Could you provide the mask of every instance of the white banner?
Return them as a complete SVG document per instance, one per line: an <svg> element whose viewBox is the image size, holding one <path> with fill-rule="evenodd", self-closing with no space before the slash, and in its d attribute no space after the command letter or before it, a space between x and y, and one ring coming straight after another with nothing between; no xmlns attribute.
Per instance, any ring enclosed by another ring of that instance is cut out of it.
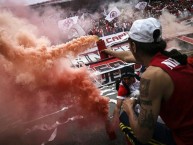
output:
<svg viewBox="0 0 193 145"><path fill-rule="evenodd" d="M87 53L80 54L79 57L73 60L71 60L73 64L73 65L80 66L78 65L93 63L101 60L97 47L93 48L92 49L92 53L91 51ZM127 51L129 50L129 46L128 43L122 43L124 44L117 45L112 47L113 50L118 51Z"/></svg>
<svg viewBox="0 0 193 145"><path fill-rule="evenodd" d="M106 46L108 47L112 46L116 44L119 44L128 40L129 36L128 37L128 32L120 32L118 33L102 37L99 38L103 40L104 40ZM98 48L96 47L92 47L94 48L91 48L87 50L83 53L80 54L83 55L88 53L92 53L98 51Z"/></svg>
<svg viewBox="0 0 193 145"><path fill-rule="evenodd" d="M109 13L106 17L105 19L110 22L115 18L119 16L120 14L121 16L121 13L118 9L117 7L114 7Z"/></svg>
<svg viewBox="0 0 193 145"><path fill-rule="evenodd" d="M103 40L104 40L107 47L112 46L112 45L121 43L126 41L126 39L127 41L129 37L128 32L120 32L118 33L102 37L99 38Z"/></svg>

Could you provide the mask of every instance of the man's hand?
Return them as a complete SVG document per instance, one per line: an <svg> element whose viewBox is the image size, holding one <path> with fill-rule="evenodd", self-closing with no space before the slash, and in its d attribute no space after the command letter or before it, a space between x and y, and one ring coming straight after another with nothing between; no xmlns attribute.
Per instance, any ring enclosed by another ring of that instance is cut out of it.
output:
<svg viewBox="0 0 193 145"><path fill-rule="evenodd" d="M124 111L129 115L129 114L133 112L134 108L138 101L136 100L138 99L132 98L126 98L123 102L123 106L122 106Z"/></svg>
<svg viewBox="0 0 193 145"><path fill-rule="evenodd" d="M107 49L104 49L99 52L101 53L110 54L111 50L112 52L111 48L108 47Z"/></svg>
<svg viewBox="0 0 193 145"><path fill-rule="evenodd" d="M139 63L137 62L136 61L136 60L133 55L130 51L116 51L112 50L109 46L109 48L101 50L100 53L104 53L120 59L128 63Z"/></svg>

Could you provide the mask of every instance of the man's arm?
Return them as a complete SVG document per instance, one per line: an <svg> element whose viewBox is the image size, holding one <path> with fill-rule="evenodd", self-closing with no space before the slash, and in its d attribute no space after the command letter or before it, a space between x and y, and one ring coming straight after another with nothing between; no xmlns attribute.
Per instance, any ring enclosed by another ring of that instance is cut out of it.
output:
<svg viewBox="0 0 193 145"><path fill-rule="evenodd" d="M140 101L141 109L138 117L136 115L133 108L135 103L135 100L127 99L123 102L123 108L126 112L129 118L130 125L136 137L140 142L145 143L146 143L152 138L156 122L159 114L162 97L165 95L164 92L168 92L167 89L172 87L168 87L167 83L171 81L167 78L168 76L166 73L159 68L152 68L146 70L143 74L140 81Z"/></svg>
<svg viewBox="0 0 193 145"><path fill-rule="evenodd" d="M136 59L134 57L130 51L114 51L110 48L106 49L105 49L100 52L101 53L105 53L109 55L113 56L122 60L129 63L137 63Z"/></svg>
<svg viewBox="0 0 193 145"><path fill-rule="evenodd" d="M114 109L113 116L113 125L115 128L119 126L119 118L122 104L123 100L124 99L117 99L117 103Z"/></svg>

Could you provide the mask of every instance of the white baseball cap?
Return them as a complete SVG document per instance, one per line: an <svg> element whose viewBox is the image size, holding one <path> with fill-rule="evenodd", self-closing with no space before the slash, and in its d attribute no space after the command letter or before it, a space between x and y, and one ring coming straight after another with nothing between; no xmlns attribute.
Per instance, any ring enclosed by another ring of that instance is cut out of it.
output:
<svg viewBox="0 0 193 145"><path fill-rule="evenodd" d="M161 26L160 22L156 19L152 17L149 17L151 18L137 20L133 22L133 23L130 29L129 33L129 37L134 40L138 42L150 43L154 42L153 34L156 29L160 30L160 35L158 39L155 41L158 42L162 39L161 33L162 29L161 31Z"/></svg>

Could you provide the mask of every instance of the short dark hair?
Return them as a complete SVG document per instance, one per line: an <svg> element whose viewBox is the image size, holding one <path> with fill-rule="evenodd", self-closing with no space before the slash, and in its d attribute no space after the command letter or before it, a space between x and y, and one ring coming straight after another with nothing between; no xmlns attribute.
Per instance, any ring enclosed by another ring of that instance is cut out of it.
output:
<svg viewBox="0 0 193 145"><path fill-rule="evenodd" d="M121 69L121 78L128 77L135 77L134 67L132 66L127 66L122 68Z"/></svg>

